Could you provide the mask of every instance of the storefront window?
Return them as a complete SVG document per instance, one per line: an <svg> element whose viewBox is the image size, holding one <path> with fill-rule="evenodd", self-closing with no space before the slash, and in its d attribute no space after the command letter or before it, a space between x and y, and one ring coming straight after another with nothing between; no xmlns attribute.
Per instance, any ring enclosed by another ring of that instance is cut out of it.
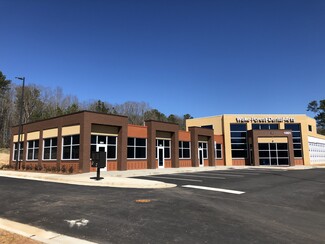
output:
<svg viewBox="0 0 325 244"><path fill-rule="evenodd" d="M39 140L31 140L33 141L28 141L27 144L27 160L36 160L38 159L39 145Z"/></svg>
<svg viewBox="0 0 325 244"><path fill-rule="evenodd" d="M67 160L72 160L79 159L79 139L80 141L79 135L74 135L70 136L67 136L63 137L63 143L62 148L63 146L62 155L62 159Z"/></svg>
<svg viewBox="0 0 325 244"><path fill-rule="evenodd" d="M231 144L232 154L232 158L247 158L247 125L245 124L230 124L231 138Z"/></svg>
<svg viewBox="0 0 325 244"><path fill-rule="evenodd" d="M146 159L146 139L142 138L128 138L127 153L127 158L130 159Z"/></svg>
<svg viewBox="0 0 325 244"><path fill-rule="evenodd" d="M285 124L285 129L289 130L290 128L292 131L293 144L294 150L294 157L301 158L302 156L302 152L301 137L301 133L300 124Z"/></svg>
<svg viewBox="0 0 325 244"><path fill-rule="evenodd" d="M186 141L179 141L179 158L182 159L189 159L191 158L190 153L190 142Z"/></svg>
<svg viewBox="0 0 325 244"><path fill-rule="evenodd" d="M48 139L44 139L43 155L43 159L46 160L56 160L57 158L57 138L46 138Z"/></svg>

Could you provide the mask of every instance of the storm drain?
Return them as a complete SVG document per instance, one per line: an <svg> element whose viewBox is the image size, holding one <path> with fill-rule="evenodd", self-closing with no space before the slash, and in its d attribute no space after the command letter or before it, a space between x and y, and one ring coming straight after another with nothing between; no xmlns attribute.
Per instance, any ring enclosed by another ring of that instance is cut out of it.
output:
<svg viewBox="0 0 325 244"><path fill-rule="evenodd" d="M138 199L136 200L135 201L135 202L140 203L148 203L152 201L149 199Z"/></svg>

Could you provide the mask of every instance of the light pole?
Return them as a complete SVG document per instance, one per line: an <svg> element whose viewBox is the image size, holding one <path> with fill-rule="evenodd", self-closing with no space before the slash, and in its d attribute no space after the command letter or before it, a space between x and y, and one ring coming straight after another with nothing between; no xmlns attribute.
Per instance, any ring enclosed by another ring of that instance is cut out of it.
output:
<svg viewBox="0 0 325 244"><path fill-rule="evenodd" d="M18 133L18 137L17 154L16 163L15 168L16 170L20 168L19 160L20 156L20 144L21 140L22 126L23 106L24 102L24 91L25 81L25 77L14 77L17 79L22 80L23 84L22 85L22 93L20 107L19 127Z"/></svg>

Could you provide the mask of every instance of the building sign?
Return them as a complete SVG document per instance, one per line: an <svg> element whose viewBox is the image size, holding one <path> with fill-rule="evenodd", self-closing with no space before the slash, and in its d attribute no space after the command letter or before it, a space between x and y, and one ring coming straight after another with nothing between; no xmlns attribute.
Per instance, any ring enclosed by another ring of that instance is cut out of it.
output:
<svg viewBox="0 0 325 244"><path fill-rule="evenodd" d="M241 123L247 123L251 122L252 123L279 123L283 122L287 123L289 122L293 122L295 121L294 118L287 117L283 117L271 118L272 117L267 118L263 118L247 117L237 117L236 120L236 122Z"/></svg>

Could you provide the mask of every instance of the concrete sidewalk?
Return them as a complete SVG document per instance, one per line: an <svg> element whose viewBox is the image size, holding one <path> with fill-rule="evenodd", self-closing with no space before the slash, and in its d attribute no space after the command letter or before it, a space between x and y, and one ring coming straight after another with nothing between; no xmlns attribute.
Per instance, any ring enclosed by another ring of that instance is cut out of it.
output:
<svg viewBox="0 0 325 244"><path fill-rule="evenodd" d="M317 167L312 166L276 167L269 166L265 167L261 166L257 167L249 166L215 166L211 167L198 167L151 169L139 170L117 171L111 171L101 172L101 177L104 177L104 179L97 181L91 178L96 176L96 172L68 175L32 172L0 170L0 177L7 177L43 181L78 185L91 186L111 187L130 188L142 188L147 189L166 188L175 187L176 185L153 180L135 179L130 177L164 174L185 173L202 171L217 170L242 169L274 169L297 170L302 170L315 168Z"/></svg>
<svg viewBox="0 0 325 244"><path fill-rule="evenodd" d="M88 244L93 244L95 243L84 240L59 234L54 232L48 231L42 229L12 221L6 219L0 218L0 229L1 229L17 234L21 236L27 237L33 240L40 241L38 242L49 244L69 244L73 243Z"/></svg>

